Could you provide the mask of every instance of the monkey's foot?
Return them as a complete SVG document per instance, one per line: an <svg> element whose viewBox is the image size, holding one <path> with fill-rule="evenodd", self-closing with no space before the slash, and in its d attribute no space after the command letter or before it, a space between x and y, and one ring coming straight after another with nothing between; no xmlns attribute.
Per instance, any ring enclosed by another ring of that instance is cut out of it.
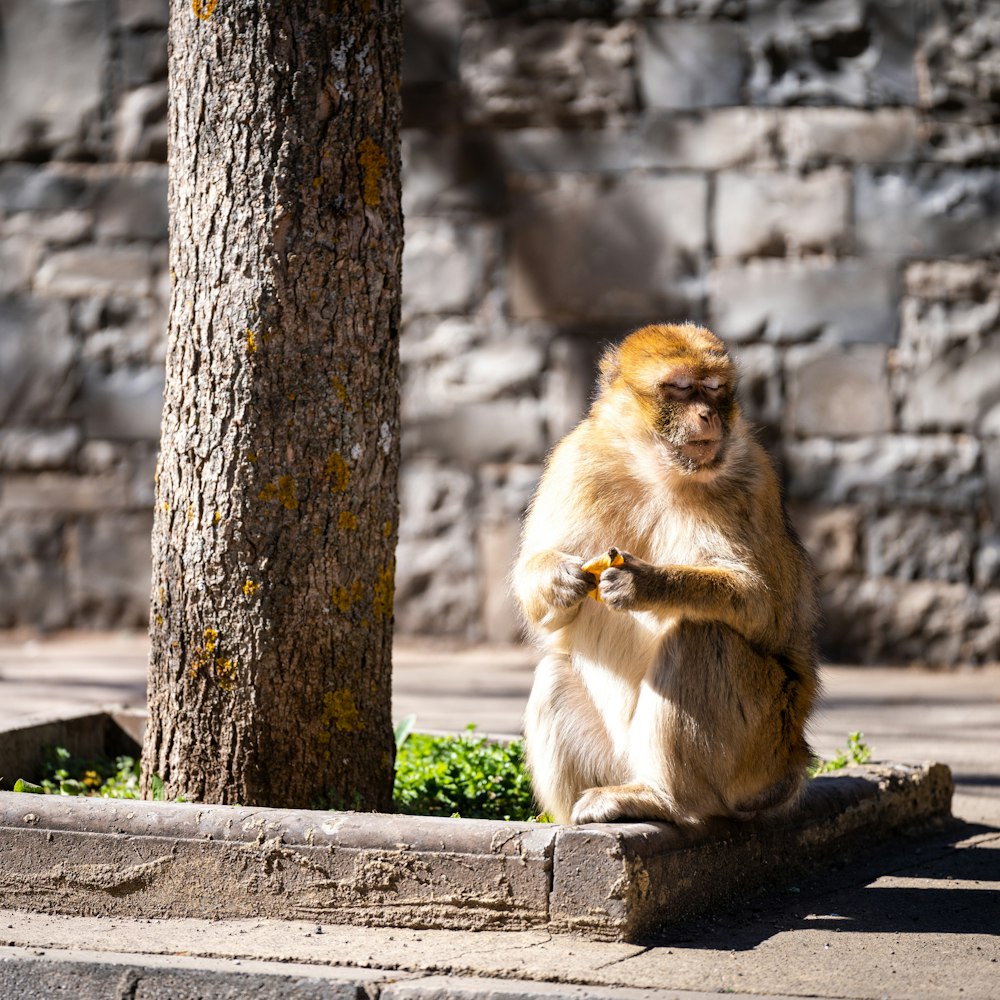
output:
<svg viewBox="0 0 1000 1000"><path fill-rule="evenodd" d="M580 795L572 811L571 820L574 824L615 822L626 820L669 820L673 818L673 812L666 796L647 785L638 784L588 788Z"/></svg>

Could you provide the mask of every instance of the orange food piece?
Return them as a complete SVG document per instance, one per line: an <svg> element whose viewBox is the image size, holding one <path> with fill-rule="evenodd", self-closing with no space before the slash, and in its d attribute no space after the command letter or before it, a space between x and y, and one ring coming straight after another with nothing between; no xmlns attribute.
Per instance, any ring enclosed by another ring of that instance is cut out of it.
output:
<svg viewBox="0 0 1000 1000"><path fill-rule="evenodd" d="M616 548L612 548L587 563L581 568L595 577L598 582L604 570L614 566L620 566L624 564L623 556ZM588 592L589 596L600 602L601 598L597 586Z"/></svg>

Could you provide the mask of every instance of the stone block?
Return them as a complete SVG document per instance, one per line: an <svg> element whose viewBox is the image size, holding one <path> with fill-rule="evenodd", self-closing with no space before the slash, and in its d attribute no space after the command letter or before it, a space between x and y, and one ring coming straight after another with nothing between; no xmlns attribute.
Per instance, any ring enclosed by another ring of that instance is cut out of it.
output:
<svg viewBox="0 0 1000 1000"><path fill-rule="evenodd" d="M143 511L82 519L70 528L69 559L66 572L69 601L74 619L98 628L135 628L148 626L150 592L152 511Z"/></svg>
<svg viewBox="0 0 1000 1000"><path fill-rule="evenodd" d="M514 20L472 21L462 33L460 71L465 120L472 124L507 127L528 125L597 126L616 120L633 105L633 89L630 68L633 46L633 27L628 21L611 25L583 20L526 22Z"/></svg>
<svg viewBox="0 0 1000 1000"><path fill-rule="evenodd" d="M140 297L148 295L150 290L150 258L148 249L142 246L114 247L93 244L53 252L44 258L35 276L35 288L41 295L70 298L107 295L119 295L125 297Z"/></svg>
<svg viewBox="0 0 1000 1000"><path fill-rule="evenodd" d="M644 20L637 44L637 61L639 86L644 105L651 108L689 109L742 104L744 83L749 67L746 38L740 25L724 22L683 21L657 18Z"/></svg>
<svg viewBox="0 0 1000 1000"><path fill-rule="evenodd" d="M904 287L907 295L922 299L942 299L982 300L1000 294L1000 267L995 263L988 261L939 260L915 262L908 265L904 273Z"/></svg>
<svg viewBox="0 0 1000 1000"><path fill-rule="evenodd" d="M420 129L405 129L402 135L402 204L408 231L413 216L458 212L477 212L496 214L505 207L506 199L504 172L508 165L500 147L500 136L475 132L448 133L442 134Z"/></svg>
<svg viewBox="0 0 1000 1000"><path fill-rule="evenodd" d="M65 628L70 622L63 558L65 544L61 517L32 510L15 513L5 510L0 522L0 628L11 628L23 625L45 629ZM0 504L3 499L4 485L0 483Z"/></svg>
<svg viewBox="0 0 1000 1000"><path fill-rule="evenodd" d="M403 5L403 48L402 79L404 84L420 84L450 81L457 78L459 41L465 5L464 0L412 0Z"/></svg>
<svg viewBox="0 0 1000 1000"><path fill-rule="evenodd" d="M822 595L824 626L821 637L825 655L832 659L855 663L948 666L995 661L1000 637L1000 619L990 616L997 604L990 594L980 595L969 585L927 580L905 581L888 578L856 578L846 577Z"/></svg>
<svg viewBox="0 0 1000 1000"><path fill-rule="evenodd" d="M776 113L769 110L738 107L720 109L697 114L659 112L644 115L639 124L637 165L644 168L703 170L727 170L744 167L774 167L777 162L775 154L778 125Z"/></svg>
<svg viewBox="0 0 1000 1000"><path fill-rule="evenodd" d="M163 83L152 83L132 90L123 95L115 110L113 126L113 146L116 159L123 161L151 161L165 164L167 148L167 85Z"/></svg>
<svg viewBox="0 0 1000 1000"><path fill-rule="evenodd" d="M473 637L478 627L480 614L478 559L474 525L475 481L471 474L429 459L407 459L400 470L400 523L395 582L395 620L400 632Z"/></svg>
<svg viewBox="0 0 1000 1000"><path fill-rule="evenodd" d="M723 173L718 176L712 225L713 241L718 255L732 257L783 256L789 253L836 252L848 245L850 209L850 176L841 169L833 168L802 176L764 171Z"/></svg>
<svg viewBox="0 0 1000 1000"><path fill-rule="evenodd" d="M404 427L402 445L404 457L433 455L466 467L473 467L481 462L540 462L547 449L548 443L545 433L542 407L539 400L531 398L512 398L465 404Z"/></svg>
<svg viewBox="0 0 1000 1000"><path fill-rule="evenodd" d="M1000 127L993 125L979 125L963 122L928 121L922 123L920 131L920 159L946 164L976 166L1000 166Z"/></svg>
<svg viewBox="0 0 1000 1000"><path fill-rule="evenodd" d="M978 441L966 435L886 435L855 440L834 440L816 437L783 444L789 497L833 506L848 503L893 507L929 507L946 511L965 512L981 503L987 491L981 464L983 449Z"/></svg>
<svg viewBox="0 0 1000 1000"><path fill-rule="evenodd" d="M5 110L0 119L0 157L8 159L37 159L54 155L77 155L85 151L95 153L100 143L94 132L104 94L103 81L111 51L110 24L105 0L7 0L3 8L4 59L0 71L0 106Z"/></svg>
<svg viewBox="0 0 1000 1000"><path fill-rule="evenodd" d="M0 163L0 215L11 215L22 213L55 213L76 208L88 193L88 174L79 168L57 164L42 166L23 163Z"/></svg>
<svg viewBox="0 0 1000 1000"><path fill-rule="evenodd" d="M584 416L592 399L597 376L599 359L608 343L620 339L624 331L620 324L609 328L587 325L560 328L549 345L546 368L543 378L543 396L549 442L553 444L567 434Z"/></svg>
<svg viewBox="0 0 1000 1000"><path fill-rule="evenodd" d="M893 413L887 374L887 348L874 345L856 345L845 349L823 345L792 347L787 353L785 367L788 398L784 423L786 433L805 436L849 437L884 434L892 429Z"/></svg>
<svg viewBox="0 0 1000 1000"><path fill-rule="evenodd" d="M780 425L784 408L783 355L773 345L760 344L741 347L735 356L740 376L739 397L744 416L751 424L774 428Z"/></svg>
<svg viewBox="0 0 1000 1000"><path fill-rule="evenodd" d="M1000 170L988 169L921 171L914 175L895 172L879 173L860 168L856 174L854 206L858 249L864 254L901 257L984 256L1000 252L1000 228L995 223L996 207L1000 202Z"/></svg>
<svg viewBox="0 0 1000 1000"><path fill-rule="evenodd" d="M832 163L865 164L905 164L914 160L920 147L918 133L919 118L912 108L863 110L848 108L797 108L783 112L780 119L780 140L786 161L797 168L812 168Z"/></svg>
<svg viewBox="0 0 1000 1000"><path fill-rule="evenodd" d="M574 130L554 128L521 128L516 130L494 131L489 136L497 161L506 172L526 174L591 173L622 173L636 165L637 141L633 130L605 129Z"/></svg>
<svg viewBox="0 0 1000 1000"><path fill-rule="evenodd" d="M900 400L900 426L907 431L950 430L1000 434L1000 294L978 301L943 299L928 302L909 298L904 304L894 387Z"/></svg>
<svg viewBox="0 0 1000 1000"><path fill-rule="evenodd" d="M818 575L835 581L847 574L857 573L860 567L860 532L862 521L862 512L856 507L845 506L828 508L814 506L794 505L789 509L793 524L812 561Z"/></svg>
<svg viewBox="0 0 1000 1000"><path fill-rule="evenodd" d="M158 366L105 370L103 365L86 365L84 372L79 408L88 437L116 440L159 440L164 380L164 370Z"/></svg>
<svg viewBox="0 0 1000 1000"><path fill-rule="evenodd" d="M882 0L878 4L851 0L780 0L750 5L746 22L749 33L752 65L748 89L754 103L776 105L826 104L870 107L882 105L914 105L918 99L915 66L919 21L909 0Z"/></svg>
<svg viewBox="0 0 1000 1000"><path fill-rule="evenodd" d="M57 429L36 429L12 428L0 429L0 471L21 471L61 469L72 465L82 441L81 430L76 426L68 426Z"/></svg>
<svg viewBox="0 0 1000 1000"><path fill-rule="evenodd" d="M1000 592L1000 534L987 534L980 539L976 550L973 568L973 583L981 592L990 589Z"/></svg>
<svg viewBox="0 0 1000 1000"><path fill-rule="evenodd" d="M60 420L67 415L68 408L77 390L76 364L78 348L70 330L68 309L66 303L27 298L0 298L0 373L0 423Z"/></svg>
<svg viewBox="0 0 1000 1000"><path fill-rule="evenodd" d="M920 97L922 106L940 115L958 117L965 121L996 122L996 98L1000 90L1000 12L993 3L964 3L959 0L947 0L930 6L936 18L925 34L921 48L921 61L924 79Z"/></svg>
<svg viewBox="0 0 1000 1000"><path fill-rule="evenodd" d="M975 517L970 513L934 513L922 511L897 511L879 514L865 524L864 563L866 574L873 577L893 577L906 580L935 580L953 583L969 583L976 537Z"/></svg>
<svg viewBox="0 0 1000 1000"><path fill-rule="evenodd" d="M404 318L424 314L466 313L472 310L485 294L488 274L495 260L496 232L491 226L474 223L459 223L441 219L417 219L407 223L407 236L403 253L402 311Z"/></svg>
<svg viewBox="0 0 1000 1000"><path fill-rule="evenodd" d="M153 28L166 28L168 21L169 0L129 0L118 5L117 16L122 27L131 30L137 30Z"/></svg>
<svg viewBox="0 0 1000 1000"><path fill-rule="evenodd" d="M139 32L122 32L119 43L119 61L122 84L128 88L141 86L157 81L165 81L167 76L167 34L165 29Z"/></svg>
<svg viewBox="0 0 1000 1000"><path fill-rule="evenodd" d="M125 469L116 469L103 474L91 475L60 471L33 471L5 475L0 493L0 510L5 518L14 515L49 514L53 515L90 514L112 511L127 511L133 508L129 479Z"/></svg>
<svg viewBox="0 0 1000 1000"><path fill-rule="evenodd" d="M165 359L166 337L166 316L159 303L152 299L86 299L75 302L72 312L74 328L83 334L81 360L85 363L91 362L103 364L109 367L162 365Z"/></svg>
<svg viewBox="0 0 1000 1000"><path fill-rule="evenodd" d="M992 523L1000 525L1000 434L983 441L983 451L988 503L989 509L992 516Z"/></svg>
<svg viewBox="0 0 1000 1000"><path fill-rule="evenodd" d="M524 395L537 395L541 374L545 365L545 341L539 337L531 338L518 329L504 331L505 335L491 337L485 326L454 317L435 322L429 319L408 324L402 340L401 360L403 364L402 415L405 422L414 423L430 418L447 417L468 404Z"/></svg>
<svg viewBox="0 0 1000 1000"><path fill-rule="evenodd" d="M694 176L666 177L632 175L614 179L583 177L521 178L513 220L509 263L511 307L519 319L548 319L627 322L649 319L696 319L700 301L700 271L706 247L707 184L704 178Z"/></svg>
<svg viewBox="0 0 1000 1000"><path fill-rule="evenodd" d="M722 263L709 272L708 287L710 326L724 339L740 342L762 338L781 343L817 339L839 343L865 342L891 344L896 340L898 281L896 265L880 261L848 259L806 259L792 261L756 260L740 266Z"/></svg>
<svg viewBox="0 0 1000 1000"><path fill-rule="evenodd" d="M36 243L24 236L17 235L0 238L0 297L8 297L28 290L35 267L38 254L38 248Z"/></svg>
<svg viewBox="0 0 1000 1000"><path fill-rule="evenodd" d="M107 172L95 187L93 202L97 238L102 241L166 241L168 233L167 200L167 169L165 165L138 164L123 168L115 168Z"/></svg>

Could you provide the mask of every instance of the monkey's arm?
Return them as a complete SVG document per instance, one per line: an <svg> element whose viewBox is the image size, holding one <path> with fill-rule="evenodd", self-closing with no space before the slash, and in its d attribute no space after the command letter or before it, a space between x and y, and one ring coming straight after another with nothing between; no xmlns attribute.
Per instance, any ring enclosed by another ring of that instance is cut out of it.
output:
<svg viewBox="0 0 1000 1000"><path fill-rule="evenodd" d="M551 549L539 552L519 562L515 570L515 589L529 623L547 631L554 631L567 625L577 616L582 601L595 585L595 577L583 570L583 559L558 550Z"/></svg>
<svg viewBox="0 0 1000 1000"><path fill-rule="evenodd" d="M773 606L766 584L747 568L676 565L653 565L624 552L624 565L604 570L600 578L599 591L602 600L610 609L632 611L663 611L703 620L722 621L749 639L766 630L773 619Z"/></svg>

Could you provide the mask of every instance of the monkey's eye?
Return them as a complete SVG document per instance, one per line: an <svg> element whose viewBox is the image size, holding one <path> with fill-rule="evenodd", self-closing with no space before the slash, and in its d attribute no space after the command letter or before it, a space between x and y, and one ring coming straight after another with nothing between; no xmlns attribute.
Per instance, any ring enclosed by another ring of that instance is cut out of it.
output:
<svg viewBox="0 0 1000 1000"><path fill-rule="evenodd" d="M702 380L702 386L708 391L714 393L719 391L724 387L724 383L719 378L713 377Z"/></svg>
<svg viewBox="0 0 1000 1000"><path fill-rule="evenodd" d="M685 377L677 377L666 380L662 385L663 388L685 392L691 389L693 384L692 379Z"/></svg>

